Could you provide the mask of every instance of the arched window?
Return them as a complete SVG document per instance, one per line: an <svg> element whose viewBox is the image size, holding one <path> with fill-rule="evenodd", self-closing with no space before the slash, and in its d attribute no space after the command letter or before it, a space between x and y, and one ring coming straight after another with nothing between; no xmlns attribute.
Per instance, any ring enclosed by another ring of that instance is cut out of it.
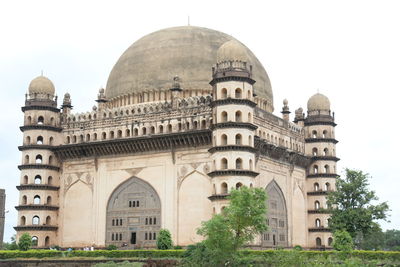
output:
<svg viewBox="0 0 400 267"><path fill-rule="evenodd" d="M328 134L327 130L324 130L322 136L322 138L327 138L327 132Z"/></svg>
<svg viewBox="0 0 400 267"><path fill-rule="evenodd" d="M235 144L238 145L242 145L242 135L241 134L237 134L235 137Z"/></svg>
<svg viewBox="0 0 400 267"><path fill-rule="evenodd" d="M48 185L51 185L53 181L53 180L52 176L49 176L48 179Z"/></svg>
<svg viewBox="0 0 400 267"><path fill-rule="evenodd" d="M51 205L52 204L52 200L51 196L48 196L47 199L46 203L47 205Z"/></svg>
<svg viewBox="0 0 400 267"><path fill-rule="evenodd" d="M331 238L330 236L328 239L328 246L332 246L333 240L332 236Z"/></svg>
<svg viewBox="0 0 400 267"><path fill-rule="evenodd" d="M24 195L22 198L22 205L26 205L27 203L27 196Z"/></svg>
<svg viewBox="0 0 400 267"><path fill-rule="evenodd" d="M29 145L31 143L31 139L30 136L27 136L26 139L26 145Z"/></svg>
<svg viewBox="0 0 400 267"><path fill-rule="evenodd" d="M312 138L317 138L317 131L313 130L315 131L312 131Z"/></svg>
<svg viewBox="0 0 400 267"><path fill-rule="evenodd" d="M49 145L53 145L54 139L55 138L51 137L49 139Z"/></svg>
<svg viewBox="0 0 400 267"><path fill-rule="evenodd" d="M247 92L247 98L250 99L251 99L251 92L249 89Z"/></svg>
<svg viewBox="0 0 400 267"><path fill-rule="evenodd" d="M31 116L28 116L27 119L27 123L28 125L32 124L32 120Z"/></svg>
<svg viewBox="0 0 400 267"><path fill-rule="evenodd" d="M32 247L37 247L38 245L38 237L36 236L32 236Z"/></svg>
<svg viewBox="0 0 400 267"><path fill-rule="evenodd" d="M238 182L235 187L237 188L235 189L239 189L244 185L242 183Z"/></svg>
<svg viewBox="0 0 400 267"><path fill-rule="evenodd" d="M105 132L102 132L102 140L105 140L107 136Z"/></svg>
<svg viewBox="0 0 400 267"><path fill-rule="evenodd" d="M35 195L34 198L33 204L40 204L40 201L41 199L39 195Z"/></svg>
<svg viewBox="0 0 400 267"><path fill-rule="evenodd" d="M314 183L314 191L319 191L319 184L318 183Z"/></svg>
<svg viewBox="0 0 400 267"><path fill-rule="evenodd" d="M228 188L227 183L223 182L221 185L221 194L227 194L228 192Z"/></svg>
<svg viewBox="0 0 400 267"><path fill-rule="evenodd" d="M36 143L40 145L44 144L43 143L43 137L42 136L38 136L37 138L37 142Z"/></svg>
<svg viewBox="0 0 400 267"><path fill-rule="evenodd" d="M84 137L81 133L79 140L81 141L79 142L84 142Z"/></svg>
<svg viewBox="0 0 400 267"><path fill-rule="evenodd" d="M135 128L134 131L134 136L138 136L138 128Z"/></svg>
<svg viewBox="0 0 400 267"><path fill-rule="evenodd" d="M28 176L25 175L23 178L23 184L28 184Z"/></svg>
<svg viewBox="0 0 400 267"><path fill-rule="evenodd" d="M221 93L221 97L222 99L226 99L227 97L227 89L226 88L222 88Z"/></svg>
<svg viewBox="0 0 400 267"><path fill-rule="evenodd" d="M325 189L326 191L330 191L330 183L327 182L325 185Z"/></svg>
<svg viewBox="0 0 400 267"><path fill-rule="evenodd" d="M114 132L115 131L110 131L110 139L113 139L115 137Z"/></svg>
<svg viewBox="0 0 400 267"><path fill-rule="evenodd" d="M201 129L206 129L206 120L202 120L201 123Z"/></svg>
<svg viewBox="0 0 400 267"><path fill-rule="evenodd" d="M226 111L223 111L221 114L221 122L227 122L228 120L228 115Z"/></svg>
<svg viewBox="0 0 400 267"><path fill-rule="evenodd" d="M324 168L324 173L330 173L330 170L329 165L325 165Z"/></svg>
<svg viewBox="0 0 400 267"><path fill-rule="evenodd" d="M252 170L253 170L253 163L251 159L249 161L249 169Z"/></svg>
<svg viewBox="0 0 400 267"><path fill-rule="evenodd" d="M50 124L53 125L54 125L54 117L51 117L50 120Z"/></svg>
<svg viewBox="0 0 400 267"><path fill-rule="evenodd" d="M236 111L235 116L235 121L238 122L242 122L242 115L241 111Z"/></svg>
<svg viewBox="0 0 400 267"><path fill-rule="evenodd" d="M170 124L168 124L168 133L171 133L172 131L172 125Z"/></svg>
<svg viewBox="0 0 400 267"><path fill-rule="evenodd" d="M313 156L317 156L318 154L318 149L314 147L312 150L312 154Z"/></svg>
<svg viewBox="0 0 400 267"><path fill-rule="evenodd" d="M147 130L146 127L143 127L142 130L142 135L146 135L147 134Z"/></svg>
<svg viewBox="0 0 400 267"><path fill-rule="evenodd" d="M40 154L36 156L36 162L35 160L36 164L41 164L43 159L42 160L42 156Z"/></svg>
<svg viewBox="0 0 400 267"><path fill-rule="evenodd" d="M159 125L159 133L163 133L163 125Z"/></svg>
<svg viewBox="0 0 400 267"><path fill-rule="evenodd" d="M75 143L77 142L77 137L74 135L72 139L74 144Z"/></svg>
<svg viewBox="0 0 400 267"><path fill-rule="evenodd" d="M195 121L193 123L193 129L197 129L198 127L198 123L199 122Z"/></svg>
<svg viewBox="0 0 400 267"><path fill-rule="evenodd" d="M248 122L251 123L252 121L252 116L250 112L248 114Z"/></svg>
<svg viewBox="0 0 400 267"><path fill-rule="evenodd" d="M316 219L315 222L315 227L319 228L320 226L321 228L321 223L320 219Z"/></svg>
<svg viewBox="0 0 400 267"><path fill-rule="evenodd" d="M313 167L313 173L316 174L318 173L318 167L319 166L315 165Z"/></svg>
<svg viewBox="0 0 400 267"><path fill-rule="evenodd" d="M51 225L51 218L52 217L48 216L46 218L46 225Z"/></svg>
<svg viewBox="0 0 400 267"><path fill-rule="evenodd" d="M253 184L251 182L250 184L250 188L253 188Z"/></svg>
<svg viewBox="0 0 400 267"><path fill-rule="evenodd" d="M223 134L221 136L221 145L227 145L227 135Z"/></svg>
<svg viewBox="0 0 400 267"><path fill-rule="evenodd" d="M49 156L49 163L48 161L49 165L53 164L53 157L51 156Z"/></svg>
<svg viewBox="0 0 400 267"><path fill-rule="evenodd" d="M150 130L150 134L154 134L155 132L155 127L153 126L151 126Z"/></svg>
<svg viewBox="0 0 400 267"><path fill-rule="evenodd" d="M117 132L117 136L118 138L122 138L122 130L118 130Z"/></svg>
<svg viewBox="0 0 400 267"><path fill-rule="evenodd" d="M126 129L125 133L125 137L130 137L130 129Z"/></svg>
<svg viewBox="0 0 400 267"><path fill-rule="evenodd" d="M236 88L235 93L235 98L242 98L242 89L240 88Z"/></svg>
<svg viewBox="0 0 400 267"><path fill-rule="evenodd" d="M20 220L20 225L26 225L26 217L24 216L22 216Z"/></svg>
<svg viewBox="0 0 400 267"><path fill-rule="evenodd" d="M222 158L221 161L221 169L227 169L228 167L228 162L226 158Z"/></svg>
<svg viewBox="0 0 400 267"><path fill-rule="evenodd" d="M50 237L48 236L46 236L45 241L45 246L48 247L50 246Z"/></svg>
<svg viewBox="0 0 400 267"><path fill-rule="evenodd" d="M328 148L325 148L323 151L323 155L326 156L330 155L329 154L329 152Z"/></svg>
<svg viewBox="0 0 400 267"><path fill-rule="evenodd" d="M38 216L34 216L32 219L32 224L35 225L39 225L40 224L40 220Z"/></svg>
<svg viewBox="0 0 400 267"><path fill-rule="evenodd" d="M86 141L90 141L90 134L87 134L86 137Z"/></svg>
<svg viewBox="0 0 400 267"><path fill-rule="evenodd" d="M249 135L248 140L248 145L250 146L254 145L252 143L252 139L253 139L251 135Z"/></svg>
<svg viewBox="0 0 400 267"><path fill-rule="evenodd" d="M237 158L236 161L236 169L242 169L243 165L242 167L242 159L241 158Z"/></svg>
<svg viewBox="0 0 400 267"><path fill-rule="evenodd" d="M37 124L42 125L44 124L44 120L43 116L40 116L39 115Z"/></svg>
<svg viewBox="0 0 400 267"><path fill-rule="evenodd" d="M41 184L42 183L42 179L40 175L36 175L34 180L34 184Z"/></svg>
<svg viewBox="0 0 400 267"><path fill-rule="evenodd" d="M316 240L316 246L319 247L322 245L321 240L321 238L317 237Z"/></svg>
<svg viewBox="0 0 400 267"><path fill-rule="evenodd" d="M178 123L178 131L181 131L182 129L182 124L180 123Z"/></svg>
<svg viewBox="0 0 400 267"><path fill-rule="evenodd" d="M24 160L24 164L29 164L29 155L26 155Z"/></svg>
<svg viewBox="0 0 400 267"><path fill-rule="evenodd" d="M217 185L213 184L213 193L215 196L216 192L216 186Z"/></svg>
<svg viewBox="0 0 400 267"><path fill-rule="evenodd" d="M314 204L315 210L321 209L320 208L320 202L319 201L315 201Z"/></svg>

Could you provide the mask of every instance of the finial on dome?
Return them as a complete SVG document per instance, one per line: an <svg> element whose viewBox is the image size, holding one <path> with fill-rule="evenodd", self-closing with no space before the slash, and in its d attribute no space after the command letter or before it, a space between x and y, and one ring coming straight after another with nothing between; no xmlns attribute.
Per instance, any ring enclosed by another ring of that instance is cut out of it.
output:
<svg viewBox="0 0 400 267"><path fill-rule="evenodd" d="M170 90L173 91L182 91L180 84L180 79L178 75L175 75L173 79L173 81L172 86Z"/></svg>

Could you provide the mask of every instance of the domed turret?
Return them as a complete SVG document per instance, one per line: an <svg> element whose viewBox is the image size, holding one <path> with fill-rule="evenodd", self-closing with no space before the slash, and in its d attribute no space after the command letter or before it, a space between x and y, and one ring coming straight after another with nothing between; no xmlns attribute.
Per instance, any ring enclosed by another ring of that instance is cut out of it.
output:
<svg viewBox="0 0 400 267"><path fill-rule="evenodd" d="M43 76L38 76L38 77L32 80L29 86L29 94L42 94L54 96L55 92L55 88L52 82L47 77Z"/></svg>
<svg viewBox="0 0 400 267"><path fill-rule="evenodd" d="M218 49L217 54L217 63L219 63L229 61L236 61L247 62L249 61L249 57L247 53L247 50L242 44L235 40L231 40L227 42L226 42Z"/></svg>
<svg viewBox="0 0 400 267"><path fill-rule="evenodd" d="M309 99L307 103L307 107L308 111L330 111L330 103L329 99L325 95L318 93L309 98Z"/></svg>

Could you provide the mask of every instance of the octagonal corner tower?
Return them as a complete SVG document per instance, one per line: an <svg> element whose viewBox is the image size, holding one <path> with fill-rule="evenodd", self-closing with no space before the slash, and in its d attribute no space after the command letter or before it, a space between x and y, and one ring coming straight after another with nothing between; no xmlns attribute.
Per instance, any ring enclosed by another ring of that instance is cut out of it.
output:
<svg viewBox="0 0 400 267"><path fill-rule="evenodd" d="M211 79L211 70L217 59L217 52L219 47L226 42L232 40L237 40L231 36L221 32L205 28L189 26L183 26L164 29L145 36L135 42L123 53L114 66L109 76L105 93L108 100L112 100L122 96L158 90L164 91L170 89L173 77L178 76L180 80L183 90L205 90L211 92L211 87L209 83ZM257 82L254 86L255 94L260 98L269 103L272 112L273 95L269 78L263 66L253 53L246 47L249 57L249 62L253 67L253 79Z"/></svg>

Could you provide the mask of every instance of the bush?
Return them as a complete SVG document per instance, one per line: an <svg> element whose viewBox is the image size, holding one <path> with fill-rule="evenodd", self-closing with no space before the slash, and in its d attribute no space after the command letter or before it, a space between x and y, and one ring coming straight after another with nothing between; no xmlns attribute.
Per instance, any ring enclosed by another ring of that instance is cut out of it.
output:
<svg viewBox="0 0 400 267"><path fill-rule="evenodd" d="M26 251L31 248L32 244L32 237L27 233L23 233L19 239L18 246L19 249L23 251Z"/></svg>
<svg viewBox="0 0 400 267"><path fill-rule="evenodd" d="M161 229L158 236L156 243L157 244L157 248L163 250L172 249L173 246L170 232L166 229Z"/></svg>
<svg viewBox="0 0 400 267"><path fill-rule="evenodd" d="M117 248L117 246L112 244L108 246L107 249L108 250L116 250Z"/></svg>
<svg viewBox="0 0 400 267"><path fill-rule="evenodd" d="M132 262L126 261L118 263L116 263L112 261L104 263L99 263L92 266L95 267L142 267L143 265L143 263L137 262Z"/></svg>
<svg viewBox="0 0 400 267"><path fill-rule="evenodd" d="M176 245L178 246L174 246L173 249L175 250L182 249L182 246Z"/></svg>
<svg viewBox="0 0 400 267"><path fill-rule="evenodd" d="M297 251L301 251L304 249L299 245L297 245L293 247L293 250Z"/></svg>
<svg viewBox="0 0 400 267"><path fill-rule="evenodd" d="M333 248L338 251L343 251L348 252L353 250L354 246L354 244L352 238L348 232L344 230L337 230L336 232L335 230L333 237L334 241L333 242Z"/></svg>

